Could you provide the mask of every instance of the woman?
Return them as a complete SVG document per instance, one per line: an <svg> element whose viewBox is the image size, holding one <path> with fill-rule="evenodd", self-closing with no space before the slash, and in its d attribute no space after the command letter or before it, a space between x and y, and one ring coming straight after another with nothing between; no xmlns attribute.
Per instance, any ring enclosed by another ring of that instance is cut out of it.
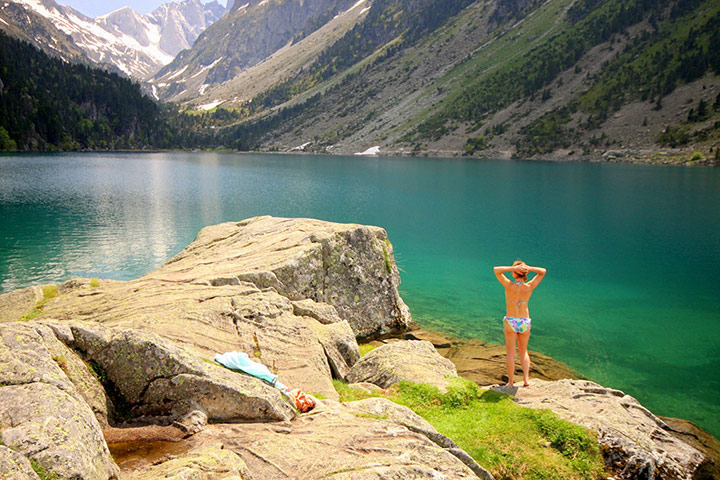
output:
<svg viewBox="0 0 720 480"><path fill-rule="evenodd" d="M506 348L506 365L508 380L507 385L514 386L515 358L516 342L519 349L525 386L529 386L529 376L530 360L527 348L530 336L531 320L529 315L528 302L535 288L540 284L546 272L545 268L528 266L521 260L516 260L512 266L500 266L494 267L494 273L505 289L506 307L506 315L503 320ZM532 272L536 274L532 280L528 281L527 275ZM504 273L512 272L513 282Z"/></svg>

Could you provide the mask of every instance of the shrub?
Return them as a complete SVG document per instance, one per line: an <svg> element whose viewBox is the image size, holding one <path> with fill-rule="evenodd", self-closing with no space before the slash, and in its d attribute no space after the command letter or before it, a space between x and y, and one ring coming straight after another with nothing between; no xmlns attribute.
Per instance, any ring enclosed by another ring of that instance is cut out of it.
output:
<svg viewBox="0 0 720 480"><path fill-rule="evenodd" d="M705 160L705 159L704 155L700 152L699 151L695 151L692 155L690 159L691 162L701 161Z"/></svg>

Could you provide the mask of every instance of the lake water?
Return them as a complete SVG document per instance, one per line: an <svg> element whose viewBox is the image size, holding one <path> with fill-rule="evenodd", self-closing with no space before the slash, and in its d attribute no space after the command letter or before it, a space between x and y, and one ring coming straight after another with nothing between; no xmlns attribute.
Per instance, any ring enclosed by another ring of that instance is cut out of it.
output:
<svg viewBox="0 0 720 480"><path fill-rule="evenodd" d="M155 154L85 154L0 156L0 291L7 291L27 285L60 281L74 276L131 279L154 269L191 242L202 226L260 215L313 217L333 221L381 225L388 230L402 274L401 293L421 326L502 344L503 291L492 274L492 265L507 264L518 258L548 268L547 277L530 302L533 321L532 349L547 353L600 383L627 391L658 414L688 418L720 437L720 169L465 160L230 154L159 153Z"/></svg>

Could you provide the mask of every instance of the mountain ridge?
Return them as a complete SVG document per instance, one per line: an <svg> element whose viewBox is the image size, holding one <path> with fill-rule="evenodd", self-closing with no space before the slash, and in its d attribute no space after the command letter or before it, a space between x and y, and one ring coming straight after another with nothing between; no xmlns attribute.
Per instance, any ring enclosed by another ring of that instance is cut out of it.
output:
<svg viewBox="0 0 720 480"><path fill-rule="evenodd" d="M716 2L695 0L691 2L560 0L544 1L481 0L473 2L411 41L413 32L423 32L424 16L381 28L401 28L393 39L372 46L357 32L369 27L373 10L343 38L317 56L314 62L286 81L266 86L265 91L243 104L224 103L236 121L224 114L215 134L221 144L251 149L289 151L303 145L306 151L351 154L376 146L384 153L563 159L619 159L641 161L714 163L720 145L718 59L720 48L720 9ZM375 1L372 8L398 8L396 3ZM663 52L667 68L655 66L658 50ZM348 63L352 51L364 53ZM635 87L612 87L619 83Z"/></svg>
<svg viewBox="0 0 720 480"><path fill-rule="evenodd" d="M62 36L73 45L69 50L82 50L82 55L66 55L66 60L81 61L106 67L139 80L143 80L171 61L178 52L190 46L201 32L225 13L227 9L214 1L204 5L198 0L187 0L178 3L174 2L162 5L149 14L141 15L127 7L93 19L70 7L61 5L52 0L14 0L4 3L3 11L11 5L22 8L31 16L30 24L45 23L45 34L39 39L33 34L22 34L32 25L14 25L7 21L0 24L8 33L29 41L49 53L53 53L57 39ZM47 27L48 22L54 28Z"/></svg>

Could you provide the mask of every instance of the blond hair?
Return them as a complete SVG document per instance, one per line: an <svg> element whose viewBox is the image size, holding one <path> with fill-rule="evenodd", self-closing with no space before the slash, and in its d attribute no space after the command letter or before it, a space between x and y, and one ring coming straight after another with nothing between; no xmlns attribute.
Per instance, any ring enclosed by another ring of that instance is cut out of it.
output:
<svg viewBox="0 0 720 480"><path fill-rule="evenodd" d="M523 275L518 274L514 272L513 271L513 276L515 276L524 282L528 281L527 280L527 274ZM513 263L512 265L513 267L517 265L524 264L526 263L520 259L516 259Z"/></svg>

